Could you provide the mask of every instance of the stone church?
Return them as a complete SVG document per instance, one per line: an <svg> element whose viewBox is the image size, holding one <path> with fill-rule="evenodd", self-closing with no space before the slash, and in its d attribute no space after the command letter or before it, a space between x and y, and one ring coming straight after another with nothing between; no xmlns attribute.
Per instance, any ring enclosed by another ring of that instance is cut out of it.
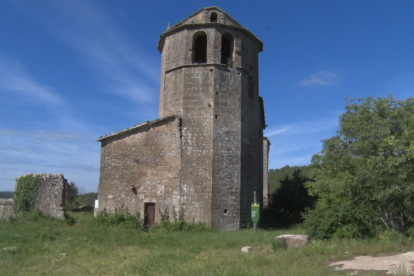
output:
<svg viewBox="0 0 414 276"><path fill-rule="evenodd" d="M100 175L96 211L124 206L132 213L140 212L142 217L146 214L146 223L150 224L161 219L159 211L169 210L171 218L173 207L176 211L184 209L186 221L201 222L215 226L222 230L235 230L247 223L251 224L250 213L254 190L261 206L266 205L268 196L267 163L270 143L262 134L266 127L263 100L259 95L259 54L263 49L263 43L251 32L243 27L224 11L216 7L203 8L166 30L160 37L157 48L162 55L161 67L159 119L143 123L109 135L101 136L98 140L101 144Z"/></svg>

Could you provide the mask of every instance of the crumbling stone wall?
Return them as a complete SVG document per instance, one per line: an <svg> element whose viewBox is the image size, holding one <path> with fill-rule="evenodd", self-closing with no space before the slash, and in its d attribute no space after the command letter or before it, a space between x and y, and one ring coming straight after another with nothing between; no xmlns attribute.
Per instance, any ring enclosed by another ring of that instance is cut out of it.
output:
<svg viewBox="0 0 414 276"><path fill-rule="evenodd" d="M61 219L65 219L65 210L64 208L65 204L66 192L68 185L67 181L62 174L40 174L40 183L37 196L34 204L34 208L42 211L44 215L47 215Z"/></svg>
<svg viewBox="0 0 414 276"><path fill-rule="evenodd" d="M66 192L68 187L68 183L62 174L34 174L34 176L39 176L39 187L37 195L34 204L33 209L39 209L45 215L55 217L61 219L65 219L65 212L64 208L65 204ZM16 189L17 187L18 179L23 176L16 178Z"/></svg>
<svg viewBox="0 0 414 276"><path fill-rule="evenodd" d="M159 210L164 211L167 207L171 212L173 208L178 211L180 207L180 181L181 159L181 119L175 115L154 121L145 123L129 129L100 138L101 145L100 180L98 188L98 205L97 212L106 208L109 212L121 207L128 208L131 213L139 212L143 218L145 203L156 203L155 220L160 220Z"/></svg>
<svg viewBox="0 0 414 276"><path fill-rule="evenodd" d="M13 206L14 200L12 199L8 199L0 198L0 221L3 220L8 219L13 213Z"/></svg>

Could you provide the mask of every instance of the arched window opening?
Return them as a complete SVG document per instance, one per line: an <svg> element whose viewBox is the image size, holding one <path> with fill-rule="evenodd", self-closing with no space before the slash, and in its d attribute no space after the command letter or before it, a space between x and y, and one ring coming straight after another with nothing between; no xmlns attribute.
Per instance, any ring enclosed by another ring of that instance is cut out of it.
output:
<svg viewBox="0 0 414 276"><path fill-rule="evenodd" d="M233 37L229 34L225 34L222 36L221 43L221 64L225 64L229 67L233 67Z"/></svg>
<svg viewBox="0 0 414 276"><path fill-rule="evenodd" d="M205 33L201 32L194 36L193 55L193 64L207 63L207 37Z"/></svg>
<svg viewBox="0 0 414 276"><path fill-rule="evenodd" d="M210 22L217 22L217 13L216 12L212 12L210 16Z"/></svg>

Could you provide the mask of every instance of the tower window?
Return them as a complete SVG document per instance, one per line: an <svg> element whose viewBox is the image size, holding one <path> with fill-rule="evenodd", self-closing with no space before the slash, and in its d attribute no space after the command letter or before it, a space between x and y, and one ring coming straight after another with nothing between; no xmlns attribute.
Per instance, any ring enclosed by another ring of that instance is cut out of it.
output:
<svg viewBox="0 0 414 276"><path fill-rule="evenodd" d="M207 63L207 37L205 33L203 32L199 32L194 35L193 54L193 64Z"/></svg>
<svg viewBox="0 0 414 276"><path fill-rule="evenodd" d="M233 52L233 38L230 34L226 33L227 34L223 34L221 41L221 64L226 64L230 67L233 67L233 58L232 60Z"/></svg>
<svg viewBox="0 0 414 276"><path fill-rule="evenodd" d="M249 76L249 98L253 99L254 97L254 80L252 76Z"/></svg>
<svg viewBox="0 0 414 276"><path fill-rule="evenodd" d="M212 12L210 16L210 22L217 22L217 13L216 12Z"/></svg>

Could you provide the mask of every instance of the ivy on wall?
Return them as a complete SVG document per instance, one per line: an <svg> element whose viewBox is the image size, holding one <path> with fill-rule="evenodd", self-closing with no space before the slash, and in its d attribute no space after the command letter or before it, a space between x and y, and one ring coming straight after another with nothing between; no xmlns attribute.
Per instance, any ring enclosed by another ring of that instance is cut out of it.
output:
<svg viewBox="0 0 414 276"><path fill-rule="evenodd" d="M32 209L38 192L40 181L40 176L38 175L29 174L21 177L17 181L17 186L14 195L14 212L19 213L30 212Z"/></svg>

